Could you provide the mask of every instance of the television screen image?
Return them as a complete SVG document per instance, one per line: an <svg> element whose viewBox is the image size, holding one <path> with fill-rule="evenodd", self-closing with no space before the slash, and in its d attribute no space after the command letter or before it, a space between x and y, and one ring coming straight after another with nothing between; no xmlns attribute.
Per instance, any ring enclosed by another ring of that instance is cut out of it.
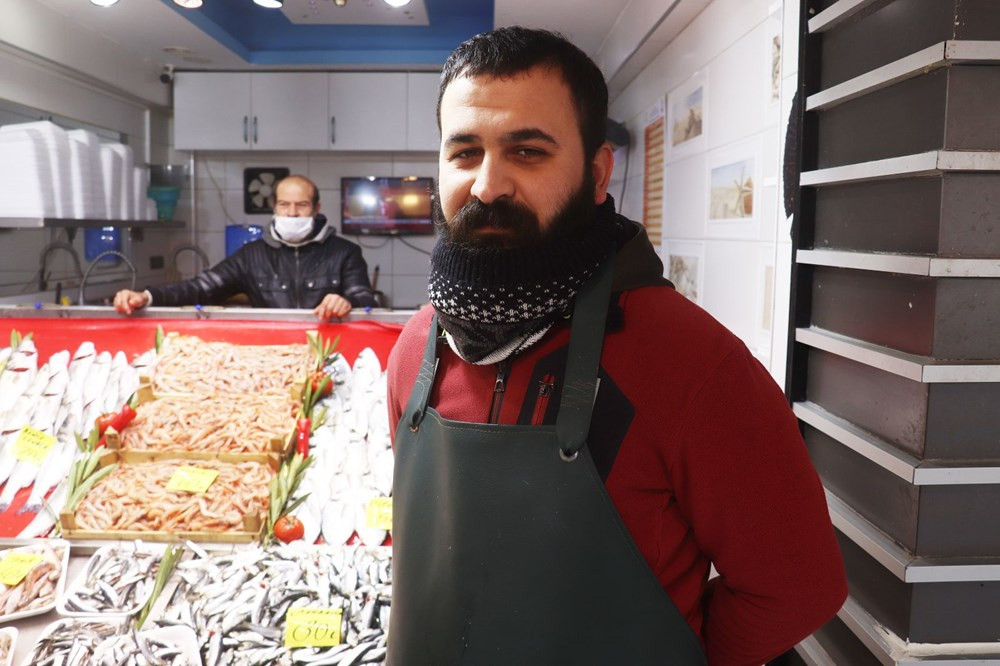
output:
<svg viewBox="0 0 1000 666"><path fill-rule="evenodd" d="M434 188L433 178L425 177L344 177L342 181L342 233L346 235L366 234L373 235L434 234L434 228L431 212Z"/></svg>

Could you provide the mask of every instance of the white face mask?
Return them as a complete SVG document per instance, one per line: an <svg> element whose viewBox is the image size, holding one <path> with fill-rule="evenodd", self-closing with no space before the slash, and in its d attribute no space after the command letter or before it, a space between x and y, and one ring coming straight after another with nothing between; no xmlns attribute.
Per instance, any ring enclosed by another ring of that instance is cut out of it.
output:
<svg viewBox="0 0 1000 666"><path fill-rule="evenodd" d="M313 230L313 223L314 219L312 216L304 217L274 216L274 226L275 230L281 239L290 243L299 243L306 239Z"/></svg>

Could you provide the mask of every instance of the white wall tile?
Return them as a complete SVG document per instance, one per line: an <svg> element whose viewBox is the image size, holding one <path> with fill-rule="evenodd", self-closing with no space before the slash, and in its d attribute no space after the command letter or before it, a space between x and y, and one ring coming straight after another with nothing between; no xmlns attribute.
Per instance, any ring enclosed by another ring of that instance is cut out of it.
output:
<svg viewBox="0 0 1000 666"><path fill-rule="evenodd" d="M413 276L393 276L391 294L389 294L391 306L395 308L416 308L428 302L427 287L427 281Z"/></svg>
<svg viewBox="0 0 1000 666"><path fill-rule="evenodd" d="M751 241L710 240L706 242L705 281L703 307L749 346L755 346L757 333L755 308L758 279L759 243Z"/></svg>
<svg viewBox="0 0 1000 666"><path fill-rule="evenodd" d="M700 153L689 158L668 164L665 170L665 235L675 238L684 239L702 238L704 236L706 207L705 200L707 169L705 153Z"/></svg>
<svg viewBox="0 0 1000 666"><path fill-rule="evenodd" d="M392 272L394 276L410 275L415 276L428 276L430 268L430 253L436 243L436 236L408 236L404 239L393 239L393 261Z"/></svg>
<svg viewBox="0 0 1000 666"><path fill-rule="evenodd" d="M763 49L765 30L762 24L750 32L723 53L709 65L709 80L705 116L708 129L707 138L709 149L716 148L750 136L763 128L765 120L766 91L769 84L765 74L770 74L764 68Z"/></svg>
<svg viewBox="0 0 1000 666"><path fill-rule="evenodd" d="M371 280L376 266L379 266L379 289L387 293L391 292L392 286L391 280L393 273L393 258L394 246L392 241L389 237L353 236L344 236L348 240L359 245L368 268L369 277Z"/></svg>
<svg viewBox="0 0 1000 666"><path fill-rule="evenodd" d="M341 190L341 178L345 177L366 176L386 176L392 174L392 164L391 159L370 159L341 155L335 153L319 154L310 154L309 162L307 168L302 170L322 189L328 189Z"/></svg>

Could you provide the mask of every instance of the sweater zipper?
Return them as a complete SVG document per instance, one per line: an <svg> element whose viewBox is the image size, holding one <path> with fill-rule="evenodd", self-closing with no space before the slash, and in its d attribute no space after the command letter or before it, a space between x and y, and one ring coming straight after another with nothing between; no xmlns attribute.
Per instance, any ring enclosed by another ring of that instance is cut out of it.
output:
<svg viewBox="0 0 1000 666"><path fill-rule="evenodd" d="M509 360L504 360L498 364L498 370L495 382L491 407L489 415L488 423L493 424L499 423L500 412L506 387L507 375L510 365Z"/></svg>
<svg viewBox="0 0 1000 666"><path fill-rule="evenodd" d="M301 302L299 285L300 279L299 252L299 248L295 246L295 272L294 277L295 277L293 285L295 298L295 308L301 308Z"/></svg>
<svg viewBox="0 0 1000 666"><path fill-rule="evenodd" d="M547 406L549 399L554 387L554 375L547 373L539 383L539 391L531 421L531 425L544 425L544 418L547 410Z"/></svg>

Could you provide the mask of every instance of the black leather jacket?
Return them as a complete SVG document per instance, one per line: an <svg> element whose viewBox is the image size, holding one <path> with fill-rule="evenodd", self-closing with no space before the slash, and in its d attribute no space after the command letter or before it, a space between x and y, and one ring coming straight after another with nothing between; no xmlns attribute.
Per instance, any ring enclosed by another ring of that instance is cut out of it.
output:
<svg viewBox="0 0 1000 666"><path fill-rule="evenodd" d="M367 272L367 265L357 244L331 234L322 241L294 247L281 244L265 232L264 237L245 245L238 251L215 266L186 281L148 288L154 306L206 305L219 304L239 293L247 294L253 307L288 308L315 308L328 293L342 294L355 307L377 307Z"/></svg>

